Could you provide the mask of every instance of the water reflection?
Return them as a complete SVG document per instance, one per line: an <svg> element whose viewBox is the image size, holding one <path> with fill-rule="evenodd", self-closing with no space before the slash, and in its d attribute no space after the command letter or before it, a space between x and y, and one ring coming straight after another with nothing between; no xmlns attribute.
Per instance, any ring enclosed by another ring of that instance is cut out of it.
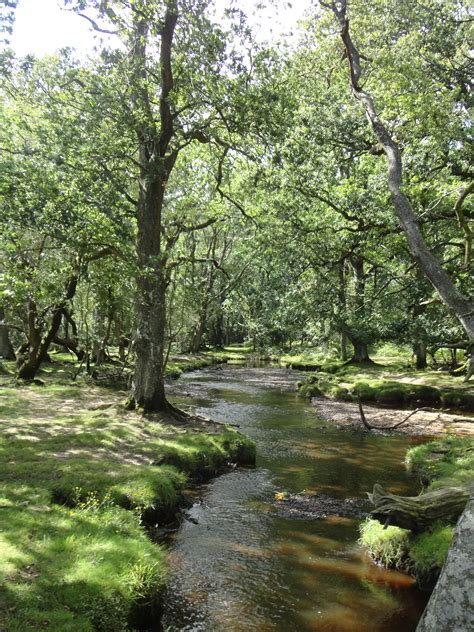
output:
<svg viewBox="0 0 474 632"><path fill-rule="evenodd" d="M181 405L189 404L188 392L197 406L197 411L216 420L241 424L241 430L256 440L259 452L258 468L254 470L235 470L215 480L195 505L175 537L171 550L172 567L164 625L168 631L280 631L295 630L414 631L426 599L413 586L413 580L406 575L378 568L357 547L358 521L347 518L330 517L326 520L309 522L281 518L273 512L273 495L277 489L326 493L338 497L362 497L377 481L395 493L414 493L418 484L408 476L402 463L403 456L412 439L405 437L384 437L351 430L341 430L316 419L310 407L295 394L294 389L298 376L282 369L227 368L217 371L203 371L187 376L174 386L175 400Z"/></svg>

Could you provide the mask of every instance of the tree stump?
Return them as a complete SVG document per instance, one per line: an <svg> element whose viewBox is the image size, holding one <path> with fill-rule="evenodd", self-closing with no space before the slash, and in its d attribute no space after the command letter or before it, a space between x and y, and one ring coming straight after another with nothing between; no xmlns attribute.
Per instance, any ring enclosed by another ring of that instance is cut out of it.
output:
<svg viewBox="0 0 474 632"><path fill-rule="evenodd" d="M460 487L448 487L428 492L416 497L403 497L385 492L379 484L375 484L372 493L367 495L375 508L371 513L374 518L387 525L389 524L411 530L416 533L428 529L437 520L455 521L462 513L470 496L470 492Z"/></svg>

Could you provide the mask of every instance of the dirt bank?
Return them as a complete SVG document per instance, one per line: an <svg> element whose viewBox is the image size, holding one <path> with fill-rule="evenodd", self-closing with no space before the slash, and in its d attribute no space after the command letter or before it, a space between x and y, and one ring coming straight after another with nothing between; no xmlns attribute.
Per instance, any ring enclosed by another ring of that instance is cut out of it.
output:
<svg viewBox="0 0 474 632"><path fill-rule="evenodd" d="M403 424L393 431L413 435L441 436L450 433L460 435L474 435L474 416L464 413L457 414L442 410L420 409ZM364 429L360 417L357 403L333 400L322 397L312 397L311 402L315 409L317 416L323 419L334 422L338 425ZM371 405L364 405L364 409L368 422L381 428L380 432L384 432L384 428L392 426L409 415L410 410L384 408Z"/></svg>

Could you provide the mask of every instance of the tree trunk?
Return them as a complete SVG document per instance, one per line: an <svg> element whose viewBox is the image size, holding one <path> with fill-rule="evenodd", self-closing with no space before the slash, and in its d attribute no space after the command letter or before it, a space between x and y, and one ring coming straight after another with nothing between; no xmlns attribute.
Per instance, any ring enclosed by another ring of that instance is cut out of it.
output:
<svg viewBox="0 0 474 632"><path fill-rule="evenodd" d="M340 335L340 359L344 362L348 361L347 344L347 336L343 331Z"/></svg>
<svg viewBox="0 0 474 632"><path fill-rule="evenodd" d="M372 494L368 494L370 501L374 504L373 517L383 523L389 524L410 530L416 533L428 529L438 520L453 520L458 518L463 511L470 496L470 492L465 489L457 487L448 487L428 492L416 497L404 497L385 492L379 484L375 484Z"/></svg>
<svg viewBox="0 0 474 632"><path fill-rule="evenodd" d="M416 360L416 368L421 370L427 368L427 350L426 343L422 340L417 340L415 344L415 349L414 349Z"/></svg>
<svg viewBox="0 0 474 632"><path fill-rule="evenodd" d="M59 331L61 323L63 305L58 305L53 308L51 322L48 330L42 337L39 329L34 325L32 330L30 326L29 344L26 356L19 364L17 371L18 379L33 380L42 363L47 358L49 346ZM36 320L36 304L30 300L29 319Z"/></svg>
<svg viewBox="0 0 474 632"><path fill-rule="evenodd" d="M166 284L160 271L155 268L153 275L145 273L149 268L142 263L141 268L144 273L139 275L138 284L138 326L134 341L134 349L136 356L135 370L132 385L132 403L146 411L166 411L169 407L165 396L164 379L165 333L166 324L165 299ZM141 260L143 261L143 250Z"/></svg>
<svg viewBox="0 0 474 632"><path fill-rule="evenodd" d="M454 539L438 581L417 628L417 632L462 632L474 629L474 499L470 499L455 529Z"/></svg>
<svg viewBox="0 0 474 632"><path fill-rule="evenodd" d="M375 135L383 148L388 164L388 184L395 211L406 237L412 257L436 290L447 307L454 313L461 323L467 335L470 344L474 347L474 304L458 290L438 259L430 251L421 232L415 213L408 198L403 190L402 168L403 169L400 149L390 132L378 116L372 96L361 87L360 82L361 74L360 55L351 38L349 31L349 21L346 16L347 0L333 1L330 6L338 20L341 27L341 35L349 62L351 83L354 96L363 103L368 120Z"/></svg>
<svg viewBox="0 0 474 632"><path fill-rule="evenodd" d="M219 309L215 319L213 330L213 346L217 348L223 348L225 343L224 329L224 314L220 305ZM257 344L254 340L254 346Z"/></svg>
<svg viewBox="0 0 474 632"><path fill-rule="evenodd" d="M158 130L152 108L148 82L146 46L150 25L145 14L136 11L131 36L132 50L130 54L132 93L134 108L135 128L138 139L140 170L137 210L138 307L137 328L134 338L134 348L136 355L135 369L129 402L129 407L139 406L146 411L166 411L172 409L166 399L164 385L165 338L166 324L166 254L162 252L162 211L166 186L177 157L177 152L169 152L170 142L174 135L173 119L169 99L173 86L171 59L172 44L177 18L172 3L168 3L161 31L160 65L161 77L160 112L160 125Z"/></svg>
<svg viewBox="0 0 474 632"><path fill-rule="evenodd" d="M346 263L344 258L339 264L338 271L339 278L338 293L338 320L341 326L345 329L344 321L345 321L346 303L346 276L345 271ZM348 359L347 344L348 338L345 330L343 329L340 333L340 359L345 363Z"/></svg>
<svg viewBox="0 0 474 632"><path fill-rule="evenodd" d="M354 363L368 363L372 362L369 356L367 343L359 340L350 335L350 339L352 346L353 344L354 351L353 355L349 362Z"/></svg>
<svg viewBox="0 0 474 632"><path fill-rule="evenodd" d="M356 316L360 321L364 322L366 317L365 298L365 283L366 277L364 269L364 262L363 258L354 252L350 259L353 274L354 284L354 293L353 306ZM360 338L357 331L346 331L346 334L354 348L354 352L352 358L348 361L351 363L372 363L368 351L368 344Z"/></svg>
<svg viewBox="0 0 474 632"><path fill-rule="evenodd" d="M0 358L7 360L15 360L15 355L14 350L9 338L9 334L7 326L3 324L5 320L5 315L4 308L0 306Z"/></svg>
<svg viewBox="0 0 474 632"><path fill-rule="evenodd" d="M53 340L54 343L59 345L63 347L76 355L77 360L81 361L84 357L85 353L84 350L80 349L79 345L77 340L72 338L60 338L59 336L55 336Z"/></svg>
<svg viewBox="0 0 474 632"><path fill-rule="evenodd" d="M72 300L76 292L79 276L79 271L77 270L71 274L66 284L64 298L61 302L55 305L52 309L52 315L48 330L43 332L38 324L37 311L37 306L34 300L30 300L28 306L28 348L26 357L18 359L17 377L21 379L30 380L34 379L37 371L48 356L48 351L51 344L57 335L61 324L63 313L67 306L68 302ZM98 254L89 257L89 261L97 259L109 253L108 249L105 249Z"/></svg>

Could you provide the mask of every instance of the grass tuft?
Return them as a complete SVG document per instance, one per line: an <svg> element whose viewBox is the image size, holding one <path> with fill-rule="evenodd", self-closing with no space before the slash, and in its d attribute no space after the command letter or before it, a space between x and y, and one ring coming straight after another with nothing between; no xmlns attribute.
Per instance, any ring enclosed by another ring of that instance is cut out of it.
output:
<svg viewBox="0 0 474 632"><path fill-rule="evenodd" d="M360 534L359 543L365 548L372 559L386 567L397 568L401 569L405 567L410 533L408 530L393 526L389 526L385 530L383 525L376 520L370 518L360 524Z"/></svg>

